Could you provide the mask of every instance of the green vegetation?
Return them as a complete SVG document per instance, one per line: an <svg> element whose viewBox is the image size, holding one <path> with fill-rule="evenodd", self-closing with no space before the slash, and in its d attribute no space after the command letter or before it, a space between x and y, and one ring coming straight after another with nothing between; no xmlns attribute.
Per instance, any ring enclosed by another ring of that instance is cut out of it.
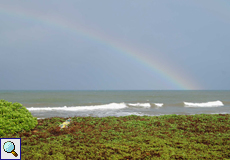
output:
<svg viewBox="0 0 230 160"><path fill-rule="evenodd" d="M28 131L32 129L38 124L37 119L37 118L32 116L30 112L23 106L19 103L12 103L4 100L0 100L0 136L3 137L9 134L13 134L17 132L24 131L22 130Z"/></svg>
<svg viewBox="0 0 230 160"><path fill-rule="evenodd" d="M154 116L153 117L143 116L107 117L102 118L94 117L72 117L72 121L68 128L60 130L59 125L68 118L51 118L38 120L38 124L32 131L24 131L13 134L9 134L3 138L21 138L22 146L22 159L45 159L49 160L64 159L135 159L216 159L230 159L230 115L208 115L203 114L199 115L176 115Z"/></svg>

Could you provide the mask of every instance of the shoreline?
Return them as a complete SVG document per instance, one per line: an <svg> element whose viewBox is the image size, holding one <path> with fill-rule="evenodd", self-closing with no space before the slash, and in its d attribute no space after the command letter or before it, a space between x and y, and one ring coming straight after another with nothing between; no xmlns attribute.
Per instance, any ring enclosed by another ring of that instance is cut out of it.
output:
<svg viewBox="0 0 230 160"><path fill-rule="evenodd" d="M150 116L148 115L139 116L141 115L135 115L119 116L108 116L104 117L90 116L81 116L65 117L60 117L54 116L56 117L42 118L37 118L37 120L44 119L60 118L65 119L76 117L87 117L100 118L113 117L117 118L122 117L132 116L147 117L153 117L166 116L170 116L174 115L181 116L179 115L187 116L202 115L230 115L229 113L213 113L205 114L207 113L202 113L200 114L169 114L155 115Z"/></svg>

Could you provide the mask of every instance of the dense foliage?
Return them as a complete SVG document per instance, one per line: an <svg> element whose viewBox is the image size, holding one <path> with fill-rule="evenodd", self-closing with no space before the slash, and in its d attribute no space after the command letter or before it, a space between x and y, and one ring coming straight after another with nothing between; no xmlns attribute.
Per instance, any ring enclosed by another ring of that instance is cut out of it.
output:
<svg viewBox="0 0 230 160"><path fill-rule="evenodd" d="M22 130L28 131L32 129L38 124L37 119L38 118L33 117L31 114L22 104L18 103L14 103L3 100L0 100L0 136L3 137L9 134L13 134L17 132L24 131Z"/></svg>
<svg viewBox="0 0 230 160"><path fill-rule="evenodd" d="M200 115L170 115L147 117L149 116L102 117L104 118L94 117L72 117L69 127L60 130L59 125L65 121L65 118L59 118L55 117L46 119L39 119L38 124L33 130L26 132L27 131L6 136L16 138L21 137L22 147L21 153L23 159L29 160L44 159L81 159L130 159L160 159L164 160L169 159L230 159L230 115L208 115L202 114Z"/></svg>

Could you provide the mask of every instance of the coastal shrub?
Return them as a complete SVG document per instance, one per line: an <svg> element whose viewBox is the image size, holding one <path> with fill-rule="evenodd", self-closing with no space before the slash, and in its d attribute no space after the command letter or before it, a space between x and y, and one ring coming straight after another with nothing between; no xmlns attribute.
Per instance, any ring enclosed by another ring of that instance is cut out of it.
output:
<svg viewBox="0 0 230 160"><path fill-rule="evenodd" d="M31 113L21 104L16 102L16 103L9 102L4 100L0 100L0 137L2 137L8 134L13 134L17 132L24 131L22 130L28 131L32 129L38 124L37 119L36 117L33 117Z"/></svg>

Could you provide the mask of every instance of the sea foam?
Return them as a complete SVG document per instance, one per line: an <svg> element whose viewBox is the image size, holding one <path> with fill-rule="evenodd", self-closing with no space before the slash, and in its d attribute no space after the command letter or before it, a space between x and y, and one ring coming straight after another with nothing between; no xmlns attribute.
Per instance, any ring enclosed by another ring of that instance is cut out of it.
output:
<svg viewBox="0 0 230 160"><path fill-rule="evenodd" d="M158 107L162 107L163 105L163 103L153 103Z"/></svg>
<svg viewBox="0 0 230 160"><path fill-rule="evenodd" d="M224 106L224 104L220 101L212 101L212 102L198 103L184 102L184 106L187 107L217 107Z"/></svg>
<svg viewBox="0 0 230 160"><path fill-rule="evenodd" d="M130 103L127 105L131 106L142 107L146 108L150 108L151 107L150 103Z"/></svg>
<svg viewBox="0 0 230 160"><path fill-rule="evenodd" d="M127 107L125 103L112 103L108 104L101 105L87 106L80 106L66 107L68 106L60 107L44 107L36 108L30 107L32 108L26 108L30 111L40 111L47 110L45 111L58 110L70 111L89 110L99 110L116 109L122 109Z"/></svg>

